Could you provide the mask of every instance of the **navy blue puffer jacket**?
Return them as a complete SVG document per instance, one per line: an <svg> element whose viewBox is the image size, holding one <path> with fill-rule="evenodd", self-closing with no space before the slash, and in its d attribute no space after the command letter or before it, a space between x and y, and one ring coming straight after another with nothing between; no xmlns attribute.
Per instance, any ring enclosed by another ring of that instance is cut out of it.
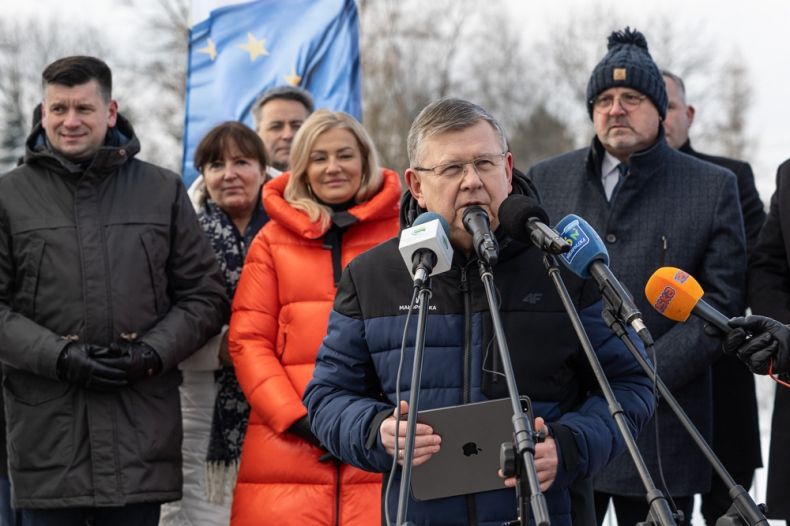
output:
<svg viewBox="0 0 790 526"><path fill-rule="evenodd" d="M625 447L596 383L592 372L544 268L540 252L497 233L501 245L500 260L493 270L500 297L500 310L520 393L531 397L535 413L545 419L557 443L560 458L556 480L546 494L552 525L572 525L569 484L595 474ZM338 458L367 470L387 473L393 461L381 445L378 430L383 415L391 414L395 405L395 380L406 313L411 298L412 282L393 239L357 257L344 271L329 322L328 333L319 351L315 371L304 397L313 430L327 449ZM494 333L476 260L456 255L451 270L432 278L432 295L429 310L419 405L420 410L504 397L507 393L504 380L492 371L501 370L493 345ZM591 341L635 436L652 414L654 401L649 380L629 353L602 322L593 288L573 276L563 274ZM408 520L420 525L496 525L515 518L516 502L514 490L506 489L472 495L425 501L409 500ZM414 347L414 323L410 323L400 395L407 400ZM392 519L396 515L397 491L393 491L387 502ZM398 488L399 470L393 487Z"/></svg>

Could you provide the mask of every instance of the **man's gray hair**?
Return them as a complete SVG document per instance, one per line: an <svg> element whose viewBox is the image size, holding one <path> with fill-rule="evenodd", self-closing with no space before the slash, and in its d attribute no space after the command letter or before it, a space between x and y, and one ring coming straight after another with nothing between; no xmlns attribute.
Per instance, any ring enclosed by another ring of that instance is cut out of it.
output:
<svg viewBox="0 0 790 526"><path fill-rule="evenodd" d="M252 107L252 111L256 124L259 124L261 108L267 103L273 100L280 99L296 101L302 104L310 115L314 110L314 103L311 94L307 91L299 87L288 85L284 85L269 89L262 93L254 103Z"/></svg>
<svg viewBox="0 0 790 526"><path fill-rule="evenodd" d="M661 72L662 76L666 77L670 79L674 82L677 87L682 100L685 105L687 103L686 94L686 90L684 82L682 78L670 71L662 68Z"/></svg>
<svg viewBox="0 0 790 526"><path fill-rule="evenodd" d="M410 165L415 167L422 153L421 149L425 140L435 135L455 131L461 131L474 125L481 120L488 122L496 132L500 139L503 151L507 151L507 140L504 130L497 120L487 111L480 106L466 100L455 98L443 98L428 105L422 110L412 124L408 135L407 149Z"/></svg>

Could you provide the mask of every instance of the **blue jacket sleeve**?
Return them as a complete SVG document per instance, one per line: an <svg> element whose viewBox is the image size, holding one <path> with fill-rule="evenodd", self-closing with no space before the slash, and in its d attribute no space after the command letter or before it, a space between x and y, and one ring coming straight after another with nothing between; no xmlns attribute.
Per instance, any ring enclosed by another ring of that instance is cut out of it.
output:
<svg viewBox="0 0 790 526"><path fill-rule="evenodd" d="M622 409L631 435L635 437L652 416L655 402L651 381L623 343L614 335L601 319L601 301L579 312L584 327L616 398ZM563 487L580 478L585 478L595 475L613 458L625 448L625 442L611 414L607 403L601 391L597 390L589 393L587 398L573 411L566 413L549 427L563 426L562 433L570 432L577 450L573 454L577 457L575 462L564 462L562 447L559 448L560 460L554 487ZM643 345L629 328L630 337L645 358Z"/></svg>
<svg viewBox="0 0 790 526"><path fill-rule="evenodd" d="M355 303L356 299L351 278L347 268L340 281L334 309L330 314L327 334L319 350L312 379L306 388L303 399L313 431L327 450L342 461L369 471L384 472L391 468L393 458L386 453L378 438L378 429L373 429L375 422L380 422L380 412L394 410L394 406L383 398L379 381L366 344L364 321L355 315L356 308L344 308Z"/></svg>

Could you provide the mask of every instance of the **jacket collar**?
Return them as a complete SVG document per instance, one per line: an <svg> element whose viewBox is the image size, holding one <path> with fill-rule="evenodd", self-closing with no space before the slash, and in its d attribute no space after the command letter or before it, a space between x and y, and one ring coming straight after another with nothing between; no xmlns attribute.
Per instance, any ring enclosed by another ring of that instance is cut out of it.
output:
<svg viewBox="0 0 790 526"><path fill-rule="evenodd" d="M640 182L649 179L661 170L667 156L672 150L666 142L663 126L659 126L659 131L656 141L646 149L631 154L629 158L629 178ZM603 146L596 136L593 140L588 152L586 163L586 170L588 178L595 178L600 185L601 171L601 166L605 151Z"/></svg>
<svg viewBox="0 0 790 526"><path fill-rule="evenodd" d="M319 239L327 232L328 226L323 228L319 221L311 221L304 211L294 208L285 200L284 195L285 188L290 177L290 172L286 172L265 185L263 191L263 205L268 216L289 230L304 238L311 239ZM398 202L401 192L401 187L398 174L392 170L382 169L383 179L381 188L373 197L348 209L346 212L361 222L397 216Z"/></svg>
<svg viewBox="0 0 790 526"><path fill-rule="evenodd" d="M692 155L696 154L696 152L692 147L690 141L690 139L687 139L686 141L678 150L682 152L687 154Z"/></svg>
<svg viewBox="0 0 790 526"><path fill-rule="evenodd" d="M206 196L202 200L201 205L197 212L204 215L211 221L217 222L221 221L229 225L232 225L234 230L238 233L248 247L250 246L256 234L268 220L268 217L263 209L261 198L262 186L258 192L257 200L248 224L244 232L239 232L229 215L215 202L210 198L206 191Z"/></svg>
<svg viewBox="0 0 790 526"><path fill-rule="evenodd" d="M40 163L55 171L76 174L80 174L88 169L95 172L108 172L119 167L135 156L140 150L140 143L130 122L119 113L117 117L116 125L108 130L104 144L86 165L78 164L67 159L51 148L46 138L45 130L40 122L36 124L26 141L26 151L24 159L25 164L33 164Z"/></svg>

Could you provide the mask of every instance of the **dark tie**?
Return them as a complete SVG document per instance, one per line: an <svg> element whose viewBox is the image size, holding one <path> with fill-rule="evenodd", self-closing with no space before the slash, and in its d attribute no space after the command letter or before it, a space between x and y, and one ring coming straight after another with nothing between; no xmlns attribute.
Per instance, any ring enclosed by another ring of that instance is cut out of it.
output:
<svg viewBox="0 0 790 526"><path fill-rule="evenodd" d="M619 172L618 180L611 194L610 199L616 194L618 190L622 185L629 172L629 168L627 164L621 163L616 166Z"/></svg>

